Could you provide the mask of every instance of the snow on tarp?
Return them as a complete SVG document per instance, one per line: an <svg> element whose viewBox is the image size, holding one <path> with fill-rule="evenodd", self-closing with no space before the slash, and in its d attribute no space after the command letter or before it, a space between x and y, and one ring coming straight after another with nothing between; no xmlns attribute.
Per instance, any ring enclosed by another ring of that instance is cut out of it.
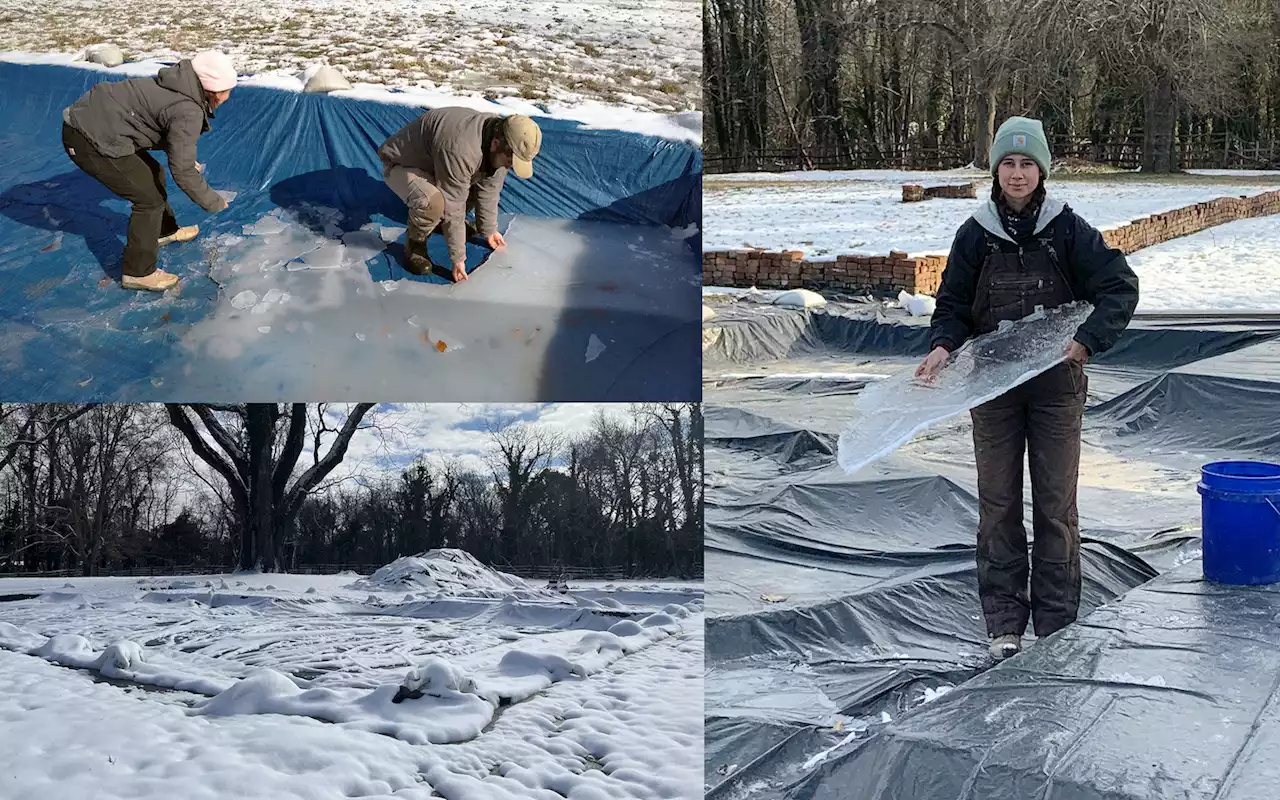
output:
<svg viewBox="0 0 1280 800"><path fill-rule="evenodd" d="M854 406L858 413L839 439L838 461L841 467L851 474L903 445L922 430L997 397L1062 362L1066 348L1093 308L1087 303L1076 303L1045 311L1039 311L1019 321L1002 323L999 330L969 340L951 356L932 383L924 384L914 376L915 367L907 368L884 380L873 383L861 393Z"/></svg>
<svg viewBox="0 0 1280 800"><path fill-rule="evenodd" d="M1258 800L1274 797L1280 759L1280 627L1280 587L1224 587L1204 581L1198 560L1162 575L1033 648L897 720L859 748L831 759L791 795L808 800L914 800L927 797L979 797L994 800L1069 797L1073 800L1163 800L1170 797Z"/></svg>
<svg viewBox="0 0 1280 800"><path fill-rule="evenodd" d="M678 625L659 624L661 620L619 633L587 632L567 654L540 652L518 648L509 649L496 665L466 673L443 658L431 657L408 671L399 685L384 684L370 691L342 688L300 688L292 679L271 669L260 669L190 711L194 715L229 716L251 714L279 714L305 716L393 737L414 744L456 743L476 738L493 720L498 708L522 702L562 681L587 679L624 656L636 653L680 630Z"/></svg>
<svg viewBox="0 0 1280 800"><path fill-rule="evenodd" d="M434 549L417 555L401 557L377 570L370 576L354 582L351 587L358 590L391 591L409 588L446 594L481 594L488 596L509 594L516 590L532 593L536 590L523 579L486 566L469 553L455 548Z"/></svg>
<svg viewBox="0 0 1280 800"><path fill-rule="evenodd" d="M39 657L60 665L97 672L108 678L208 695L216 695L232 685L232 679L194 674L169 656L148 654L139 643L129 640L119 640L99 652L85 636L67 633L45 638L31 633L8 623L0 622L0 648Z"/></svg>
<svg viewBox="0 0 1280 800"><path fill-rule="evenodd" d="M61 401L281 398L357 399L374 392L410 399L593 400L695 399L699 394L699 245L701 152L686 142L581 126L576 122L540 116L545 143L532 181L508 180L499 211L509 247L494 253L477 241L467 245L471 280L454 286L446 277L408 275L400 265L406 209L382 182L376 147L384 138L424 110L420 107L251 86L238 88L199 144L206 177L214 189L238 193L227 212L206 215L173 186L169 193L181 220L203 228L195 242L163 248L160 266L184 278L179 288L159 296L124 291L116 284L128 206L72 165L60 148L60 112L97 81L123 77L101 70L0 62L0 287L0 383L7 394ZM443 262L443 241L431 241L431 255Z"/></svg>

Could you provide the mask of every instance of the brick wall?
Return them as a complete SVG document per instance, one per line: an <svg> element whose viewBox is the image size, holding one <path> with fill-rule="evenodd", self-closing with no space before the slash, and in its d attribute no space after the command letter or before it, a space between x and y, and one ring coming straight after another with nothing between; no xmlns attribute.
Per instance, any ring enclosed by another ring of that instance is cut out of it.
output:
<svg viewBox="0 0 1280 800"><path fill-rule="evenodd" d="M973 199L977 197L976 184L972 183L963 184L932 186L928 187L914 184L905 184L901 186L903 202L917 202L932 198L951 199Z"/></svg>
<svg viewBox="0 0 1280 800"><path fill-rule="evenodd" d="M868 292L895 294L901 290L919 294L936 294L946 262L946 256L909 256L906 252L892 251L886 256L842 255L831 261L805 261L802 253L794 251L772 252L757 250L707 251L703 254L703 285L772 288L804 288L855 293ZM1280 194L1279 190L1248 197L1226 197L1139 219L1103 234L1108 245L1126 253L1236 220L1280 214Z"/></svg>

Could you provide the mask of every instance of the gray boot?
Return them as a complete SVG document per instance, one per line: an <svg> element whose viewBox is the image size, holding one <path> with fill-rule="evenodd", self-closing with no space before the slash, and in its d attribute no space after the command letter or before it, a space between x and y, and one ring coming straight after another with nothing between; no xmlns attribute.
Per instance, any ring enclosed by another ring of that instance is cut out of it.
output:
<svg viewBox="0 0 1280 800"><path fill-rule="evenodd" d="M1004 634L992 638L989 647L990 653L992 657L999 661L1006 659L1015 655L1021 651L1021 637L1017 634Z"/></svg>

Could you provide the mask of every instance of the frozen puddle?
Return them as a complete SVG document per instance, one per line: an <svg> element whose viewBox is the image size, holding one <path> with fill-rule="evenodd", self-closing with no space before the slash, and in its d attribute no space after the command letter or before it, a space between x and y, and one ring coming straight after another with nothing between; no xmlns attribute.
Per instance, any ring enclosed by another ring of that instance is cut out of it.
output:
<svg viewBox="0 0 1280 800"><path fill-rule="evenodd" d="M507 244L460 285L414 281L386 249L404 230L370 223L355 231L342 232L339 211L323 208L303 209L307 224L279 209L205 245L212 277L222 287L215 311L183 334L184 356L157 367L165 388L176 394L228 401L250 397L321 397L332 400L373 396L430 397L434 400L606 399L606 393L643 357L653 359L655 346L671 347L673 331L688 328L690 357L696 357L700 287L698 263L678 232L665 228L553 219L515 218L506 233Z"/></svg>

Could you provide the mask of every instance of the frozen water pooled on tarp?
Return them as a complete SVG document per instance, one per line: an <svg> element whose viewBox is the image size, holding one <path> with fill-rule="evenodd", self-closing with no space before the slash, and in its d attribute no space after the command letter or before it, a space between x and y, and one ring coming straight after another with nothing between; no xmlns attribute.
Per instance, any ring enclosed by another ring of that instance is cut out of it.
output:
<svg viewBox="0 0 1280 800"><path fill-rule="evenodd" d="M839 438L838 463L851 474L895 450L927 427L969 410L996 397L1060 363L1077 330L1093 309L1088 303L1074 303L1001 325L1000 330L970 340L950 358L931 385L923 385L914 375L914 365L866 388L855 402L856 416Z"/></svg>
<svg viewBox="0 0 1280 800"><path fill-rule="evenodd" d="M684 244L660 229L601 222L506 217L506 244L461 283L437 282L406 272L385 240L391 232L372 222L335 240L320 232L332 222L322 208L310 212L270 212L241 230L211 238L206 255L220 289L217 310L181 333L184 358L158 368L166 390L213 401L246 395L356 397L372 392L387 396L419 396L428 388L438 400L536 400L548 397L594 399L660 399L645 392L676 384L696 392L699 371L696 311L700 303L698 265ZM633 390L639 380L653 389Z"/></svg>

